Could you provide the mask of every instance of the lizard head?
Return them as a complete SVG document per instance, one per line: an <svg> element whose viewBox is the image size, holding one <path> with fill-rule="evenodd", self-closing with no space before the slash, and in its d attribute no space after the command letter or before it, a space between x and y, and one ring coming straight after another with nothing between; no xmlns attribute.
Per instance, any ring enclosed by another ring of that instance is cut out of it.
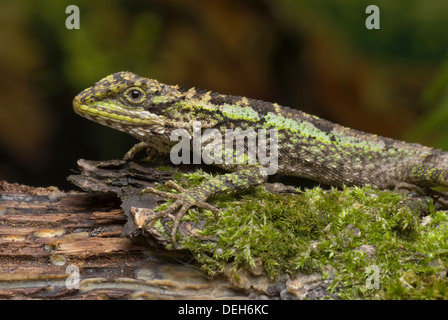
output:
<svg viewBox="0 0 448 320"><path fill-rule="evenodd" d="M76 96L73 101L73 105L75 112L91 120L131 134L142 140L147 139L155 135L162 135L169 134L172 129L179 128L176 122L182 123L182 121L176 121L175 117L171 114L167 116L167 110L177 102L182 101L185 97L178 87L163 84L155 80L144 78L130 72L118 72L104 78L91 87L83 91Z"/></svg>

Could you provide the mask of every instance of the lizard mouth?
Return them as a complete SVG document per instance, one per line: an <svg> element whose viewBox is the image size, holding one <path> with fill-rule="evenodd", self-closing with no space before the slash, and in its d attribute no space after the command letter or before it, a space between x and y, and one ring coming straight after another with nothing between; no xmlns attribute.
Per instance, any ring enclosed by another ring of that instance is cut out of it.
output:
<svg viewBox="0 0 448 320"><path fill-rule="evenodd" d="M73 99L73 108L76 113L93 121L115 127L114 124L126 125L133 126L133 125L140 126L151 126L164 127L164 122L158 115L145 111L136 111L132 112L124 109L120 110L112 103L106 101L86 103L82 97L79 95Z"/></svg>

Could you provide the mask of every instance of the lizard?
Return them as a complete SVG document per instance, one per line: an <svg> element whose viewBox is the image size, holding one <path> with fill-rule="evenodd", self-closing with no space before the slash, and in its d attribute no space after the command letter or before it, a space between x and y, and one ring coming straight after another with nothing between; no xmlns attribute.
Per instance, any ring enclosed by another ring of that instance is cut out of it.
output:
<svg viewBox="0 0 448 320"><path fill-rule="evenodd" d="M170 152L176 142L169 138L176 129L184 129L191 137L194 133L194 121L200 121L202 133L208 129L216 129L225 136L226 130L239 128L258 132L262 129L274 129L277 134L278 144L277 154L278 158L277 173L282 175L304 177L333 187L373 185L381 189L415 188L423 193L436 186L448 187L448 153L438 149L363 132L337 124L298 110L276 104L250 98L220 94L215 92L164 84L156 80L142 77L127 71L111 74L80 93L73 100L74 111L85 118L130 134L140 140L123 158L130 161L140 150L153 149L159 152ZM163 216L172 218L171 236L172 244L176 244L176 231L182 217L194 206L210 210L219 219L218 209L207 202L210 197L220 193L240 190L266 183L268 176L260 163L234 163L213 163L217 166L230 172L212 178L187 191L171 181L166 184L179 193L173 193L145 187L142 192L152 193L167 199L176 200L166 209L155 213L149 208L131 208L134 214L141 213L145 218L144 228ZM235 151L223 146L222 154L237 157Z"/></svg>

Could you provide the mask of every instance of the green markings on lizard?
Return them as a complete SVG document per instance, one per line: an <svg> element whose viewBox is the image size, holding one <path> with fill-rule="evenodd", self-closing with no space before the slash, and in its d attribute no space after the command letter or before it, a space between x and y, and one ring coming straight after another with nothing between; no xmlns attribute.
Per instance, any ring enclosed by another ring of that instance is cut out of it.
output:
<svg viewBox="0 0 448 320"><path fill-rule="evenodd" d="M240 106L235 104L233 105L225 104L221 106L220 105L219 109L224 115L230 119L235 120L242 120L256 122L260 120L258 112L256 112L253 108L246 106Z"/></svg>
<svg viewBox="0 0 448 320"><path fill-rule="evenodd" d="M294 134L289 138L293 143L297 143L300 139L311 138L315 139L315 142L308 141L313 144L319 144L313 149L316 151L329 151L325 149L332 145L350 148L356 147L357 148L367 149L376 152L380 152L384 150L386 146L381 140L364 140L346 133L344 130L327 132L319 129L309 121L300 121L293 118L288 118L276 113L270 112L264 117L264 128L275 128L279 130L286 130ZM387 151L392 156L399 154L402 151L395 148L388 148Z"/></svg>
<svg viewBox="0 0 448 320"><path fill-rule="evenodd" d="M209 111L214 111L219 110L217 106L212 104L205 101L197 100L193 100L195 101L182 101L175 104L173 106L171 109L173 110L177 107L180 107L181 110L192 111L198 111L202 110Z"/></svg>
<svg viewBox="0 0 448 320"><path fill-rule="evenodd" d="M281 115L272 112L268 112L266 116L264 118L264 127L268 128L272 127L278 129L283 129L296 133L303 132L307 132L303 130L303 126L302 124L302 129L299 122L295 120L290 118L286 118ZM315 134L319 133L323 133L321 131L314 127L316 130Z"/></svg>

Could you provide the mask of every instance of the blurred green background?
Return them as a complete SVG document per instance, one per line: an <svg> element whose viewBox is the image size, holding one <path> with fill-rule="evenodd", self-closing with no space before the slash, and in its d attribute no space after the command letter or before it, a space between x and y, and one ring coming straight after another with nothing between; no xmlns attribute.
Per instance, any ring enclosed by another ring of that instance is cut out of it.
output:
<svg viewBox="0 0 448 320"><path fill-rule="evenodd" d="M77 159L104 160L121 157L135 142L134 138L79 117L73 111L71 103L76 94L108 74L126 70L171 84L190 86L276 102L318 115L332 121L364 131L448 149L448 47L448 2L444 0L345 1L339 0L231 0L73 1L54 0L26 1L1 0L0 9L0 179L38 186L55 185L66 190L73 188L65 181L75 168ZM381 11L381 30L367 30L365 8L371 4L377 4ZM69 30L65 28L66 6L76 4L80 10L80 30Z"/></svg>

